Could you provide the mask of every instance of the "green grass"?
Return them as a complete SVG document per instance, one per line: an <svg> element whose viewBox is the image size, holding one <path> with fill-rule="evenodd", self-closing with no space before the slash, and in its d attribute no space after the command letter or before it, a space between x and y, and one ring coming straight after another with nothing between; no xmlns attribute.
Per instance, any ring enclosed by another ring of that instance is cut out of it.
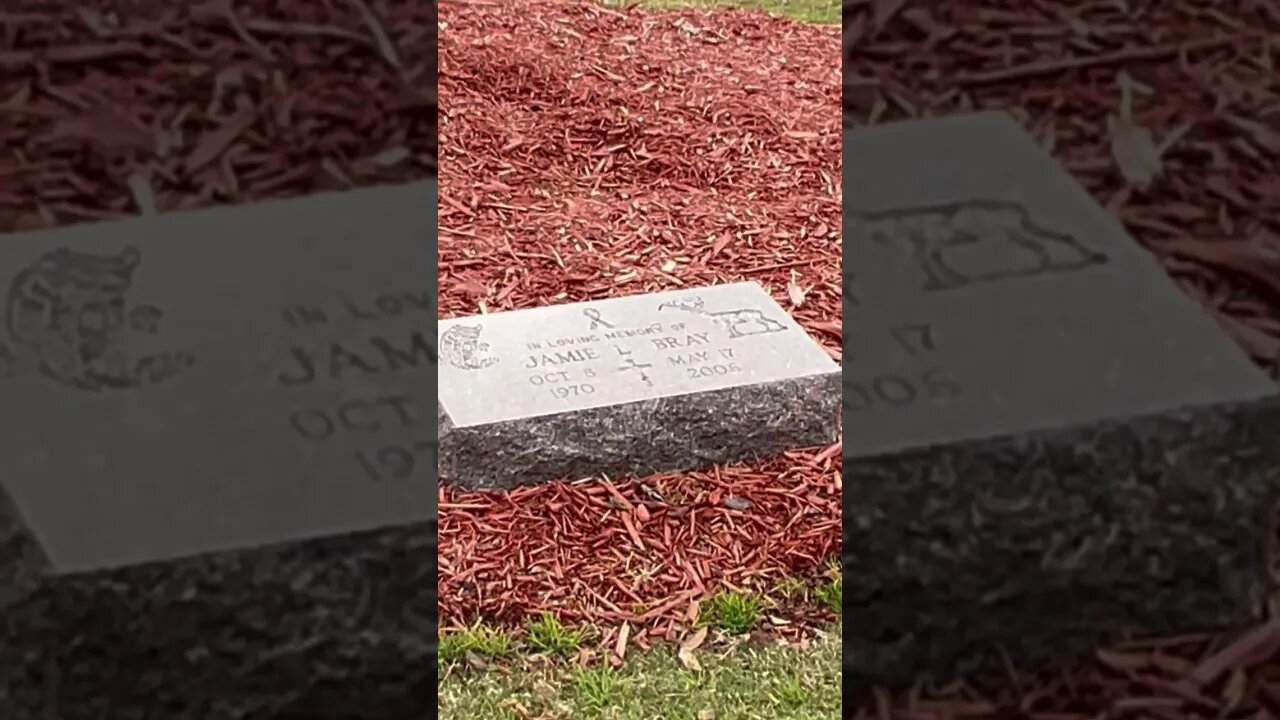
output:
<svg viewBox="0 0 1280 720"><path fill-rule="evenodd" d="M600 658L599 629L589 626L569 628L549 612L525 624L523 632L492 629L482 623L444 632L440 640L441 679L438 686L440 714L458 720L566 720L573 718L612 720L752 720L759 718L802 720L837 717L840 706L840 628L819 635L818 641L806 647L766 646L743 637L761 625L767 611L778 609L778 598L792 604L819 605L839 615L841 594L839 558L831 559L823 581L783 578L764 595L725 590L703 601L696 624L716 630L705 644L691 651L698 662L682 663L676 645L664 645L645 653L634 647L620 668L596 661L584 667L574 662L581 648Z"/></svg>
<svg viewBox="0 0 1280 720"><path fill-rule="evenodd" d="M479 622L465 629L447 634L440 638L438 645L439 663L448 664L466 661L469 653L487 661L497 660L508 656L512 649L510 635L497 629L488 628Z"/></svg>
<svg viewBox="0 0 1280 720"><path fill-rule="evenodd" d="M730 651L708 646L696 652L702 671L689 671L678 662L672 647L643 653L633 650L619 670L605 665L581 668L562 663L526 663L524 667L480 672L454 669L443 673L438 687L440 716L458 720L694 720L705 717L720 720L824 720L840 716L841 649L839 631L834 629L807 648L773 646L757 647L740 643Z"/></svg>
<svg viewBox="0 0 1280 720"><path fill-rule="evenodd" d="M817 588L816 595L819 603L831 612L837 615L842 615L842 581L840 577L835 577Z"/></svg>
<svg viewBox="0 0 1280 720"><path fill-rule="evenodd" d="M687 8L715 9L720 8L757 9L803 22L818 24L839 25L841 18L841 0L606 0L606 4L614 7L637 4L650 9L663 10Z"/></svg>
<svg viewBox="0 0 1280 720"><path fill-rule="evenodd" d="M556 617L549 613L543 613L539 619L530 623L526 627L526 642L534 651L555 656L564 656L575 652L581 645L585 634L581 631L568 630Z"/></svg>
<svg viewBox="0 0 1280 720"><path fill-rule="evenodd" d="M578 704L591 711L599 713L607 710L618 702L632 686L629 680L608 664L595 667L581 668L574 673L571 684L573 695L578 699Z"/></svg>
<svg viewBox="0 0 1280 720"><path fill-rule="evenodd" d="M759 598L735 592L722 592L712 597L703 607L701 620L730 635L740 635L751 631L760 622L763 604Z"/></svg>
<svg viewBox="0 0 1280 720"><path fill-rule="evenodd" d="M818 602L831 612L838 616L842 615L842 567L840 557L829 561L827 573L829 580L817 588L816 595Z"/></svg>
<svg viewBox="0 0 1280 720"><path fill-rule="evenodd" d="M805 583L802 579L795 577L787 577L777 583L774 587L772 592L776 598L785 602L803 602L806 598L806 594L808 589Z"/></svg>

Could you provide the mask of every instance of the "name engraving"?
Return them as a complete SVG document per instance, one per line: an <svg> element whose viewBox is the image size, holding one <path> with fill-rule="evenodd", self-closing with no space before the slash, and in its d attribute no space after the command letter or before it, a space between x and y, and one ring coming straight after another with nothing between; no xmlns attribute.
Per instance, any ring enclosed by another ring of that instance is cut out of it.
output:
<svg viewBox="0 0 1280 720"><path fill-rule="evenodd" d="M437 442L426 429L427 399L406 395L371 394L328 406L299 406L286 418L288 428L303 441L324 445L357 446L350 454L353 466L363 478L376 482L410 479L422 470L435 467L437 459ZM354 379L434 369L440 358L436 347L425 331L415 330L392 336L369 333L357 339L291 344L274 379L276 386L301 389L326 384L350 384ZM328 306L310 305L287 308L280 313L285 328L294 332L330 325L341 319L347 327L354 320L357 327L415 314L421 317L424 325L434 320L436 303L430 293L416 291L376 295L370 298L340 298Z"/></svg>
<svg viewBox="0 0 1280 720"><path fill-rule="evenodd" d="M637 382L647 388L655 388L655 372L649 372L658 363L684 371L676 378L661 374L662 387L674 387L678 380L695 380L741 372L741 366L713 365L708 352L686 352L687 348L713 344L712 331L688 332L686 322L656 323L636 328L625 328L604 334L557 337L526 343L529 350L577 345L576 349L527 355L523 369L538 371L526 375L527 382L534 387L545 387L548 395L556 400L567 401L596 393L596 382ZM733 348L721 348L722 356L732 356ZM733 338L726 332L720 340Z"/></svg>

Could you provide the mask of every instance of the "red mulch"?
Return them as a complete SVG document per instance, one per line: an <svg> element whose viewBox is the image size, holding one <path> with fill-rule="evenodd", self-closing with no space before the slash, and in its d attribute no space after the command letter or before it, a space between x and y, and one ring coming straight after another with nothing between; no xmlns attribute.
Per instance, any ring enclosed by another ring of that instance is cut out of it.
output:
<svg viewBox="0 0 1280 720"><path fill-rule="evenodd" d="M1193 295L1211 309L1260 362L1275 369L1280 356L1280 72L1273 63L1280 31L1280 6L1269 0L1213 1L1132 0L1075 5L1044 0L967 1L942 4L885 0L846 0L844 117L848 126L951 113L968 108L1002 108L1018 115L1092 193L1123 221L1135 238L1156 254ZM1123 169L1141 170L1145 133L1151 133L1150 144L1163 151L1157 176L1149 182L1130 181Z"/></svg>
<svg viewBox="0 0 1280 720"><path fill-rule="evenodd" d="M522 2L509 14L486 4L448 7L442 50L442 302L447 315L565 301L744 277L760 278L783 299L793 279L812 289L798 313L808 327L834 347L839 338L834 248L813 240L836 227L839 197L822 170L839 168L835 127L824 119L835 92L819 61L832 39L825 31L739 13L622 14L575 4ZM1280 17L1268 2L1105 2L1071 9L1045 0L950 3L881 0L850 3L855 20L846 36L846 63L862 80L846 84L846 121L853 125L981 107L1005 107L1026 121L1066 164L1265 365L1280 357L1280 242L1276 79L1259 30L1275 33ZM659 634L669 634L686 618L684 590L794 569L786 560L760 564L750 552L765 540L786 551L795 540L790 497L816 497L830 509L825 548L835 549L839 463L834 449L829 465L816 472L809 453L766 466L616 485L554 486L525 491L508 501L488 494L442 492L442 613L448 622L479 614L513 621L544 606L605 623L637 620L636 607L667 611L644 621ZM983 696L963 684L848 711L876 718L1262 718L1280 714L1280 634L1268 626L1238 638L1175 638L1105 651L1094 664L1050 677L1011 676L1004 692ZM715 489L757 500L747 516L792 529L787 535L751 541L748 534L720 531L672 535L671 489L687 487L676 512L696 498L726 526L739 513L715 506ZM675 560L680 540L715 544L710 574ZM800 486L770 507L751 481ZM1155 167L1143 167L1144 129L1166 144ZM800 564L812 569L819 555L806 551ZM795 480L778 483L770 475L789 472Z"/></svg>
<svg viewBox="0 0 1280 720"><path fill-rule="evenodd" d="M510 0L503 3L445 3L441 15L440 303L448 316L750 279L763 283L840 359L840 175L838 30L789 23L760 13L620 12L589 3ZM478 617L514 624L547 609L569 622L586 621L616 630L626 622L641 646L652 636L675 637L700 598L728 586L764 591L787 574L818 575L840 551L840 455L838 446L753 466L635 481L530 487L509 495L440 489L440 620L445 627Z"/></svg>
<svg viewBox="0 0 1280 720"><path fill-rule="evenodd" d="M76 3L6 0L0 8L0 232L199 207L273 199L432 175L436 160L435 116L436 10L429 0L396 0L393 13L378 13L364 0L316 3L305 0L213 0L188 4L148 0L97 0Z"/></svg>

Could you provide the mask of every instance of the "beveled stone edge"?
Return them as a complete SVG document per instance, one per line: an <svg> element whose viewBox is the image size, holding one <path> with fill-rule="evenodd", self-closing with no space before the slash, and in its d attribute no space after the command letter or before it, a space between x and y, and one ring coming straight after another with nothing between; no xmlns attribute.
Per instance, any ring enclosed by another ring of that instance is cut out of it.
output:
<svg viewBox="0 0 1280 720"><path fill-rule="evenodd" d="M1022 432L1006 432L948 442L930 442L897 449L853 456L846 450L842 457L846 463L908 458L923 456L942 448L972 445L1029 442L1040 438L1085 432L1105 432L1131 429L1136 423L1158 423L1183 418L1184 422L1201 413L1219 413L1234 414L1242 412L1264 412L1280 410L1280 386L1275 393L1251 399L1176 406L1163 410L1136 413L1120 417L1103 418L1093 422L1083 422Z"/></svg>
<svg viewBox="0 0 1280 720"><path fill-rule="evenodd" d="M455 430L464 431L500 425L553 419L610 408L617 408L678 399L692 395L702 395L737 391L757 387L777 384L842 373L842 368L832 360L832 366L826 370L789 376L780 379L738 384L712 390L691 390L668 395L600 406L548 413L541 413L491 422L476 423L465 425L457 425L449 414L442 398L437 399L439 437L443 437L446 432ZM820 344L814 341L815 345L826 355Z"/></svg>
<svg viewBox="0 0 1280 720"><path fill-rule="evenodd" d="M116 581L127 583L135 576L145 583L152 583L162 576L229 571L249 564L282 568L305 561L308 553L338 556L350 551L353 546L396 546L419 547L428 538L430 548L438 547L438 518L373 528L194 554L117 566L65 572L58 571L49 560L35 532L26 524L16 506L0 485L0 609L17 602L47 582L62 581L75 583ZM18 548L15 552L8 552L10 547Z"/></svg>

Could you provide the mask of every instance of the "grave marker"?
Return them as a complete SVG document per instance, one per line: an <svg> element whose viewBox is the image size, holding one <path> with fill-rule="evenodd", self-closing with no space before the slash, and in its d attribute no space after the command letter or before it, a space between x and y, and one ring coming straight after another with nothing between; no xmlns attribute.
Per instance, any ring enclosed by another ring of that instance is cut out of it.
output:
<svg viewBox="0 0 1280 720"><path fill-rule="evenodd" d="M1081 658L1111 634L1161 635L1240 623L1256 618L1269 585L1266 552L1278 482L1277 388L1197 304L1180 291L1152 258L1006 115L983 113L852 131L844 139L845 320L844 445L846 623L846 673L865 689L870 683L908 684L925 672L943 681L978 668L1001 672L1000 647L1019 665Z"/></svg>
<svg viewBox="0 0 1280 720"><path fill-rule="evenodd" d="M440 472L444 481L471 488L505 488L557 479L680 471L774 455L792 449L835 442L839 415L839 366L757 283L740 283L498 313L440 321Z"/></svg>
<svg viewBox="0 0 1280 720"><path fill-rule="evenodd" d="M0 666L76 667L62 699L101 702L113 677L128 685L113 659L136 657L139 672L172 673L171 691L228 671L219 662L246 662L246 652L360 672L359 659L386 652L408 664L434 653L436 476L432 401L435 394L435 182L47 230L0 238L0 458L0 612L6 619ZM0 685L0 698L22 708L41 692L16 675ZM405 608L361 607L360 592L398 592ZM303 621L323 645L312 652L296 642ZM199 646L213 652L189 663L182 654ZM263 693L297 693L297 685L280 683ZM119 627L84 620L90 609ZM420 616L421 626L406 627L406 613ZM110 705L111 714L123 716L130 706Z"/></svg>

